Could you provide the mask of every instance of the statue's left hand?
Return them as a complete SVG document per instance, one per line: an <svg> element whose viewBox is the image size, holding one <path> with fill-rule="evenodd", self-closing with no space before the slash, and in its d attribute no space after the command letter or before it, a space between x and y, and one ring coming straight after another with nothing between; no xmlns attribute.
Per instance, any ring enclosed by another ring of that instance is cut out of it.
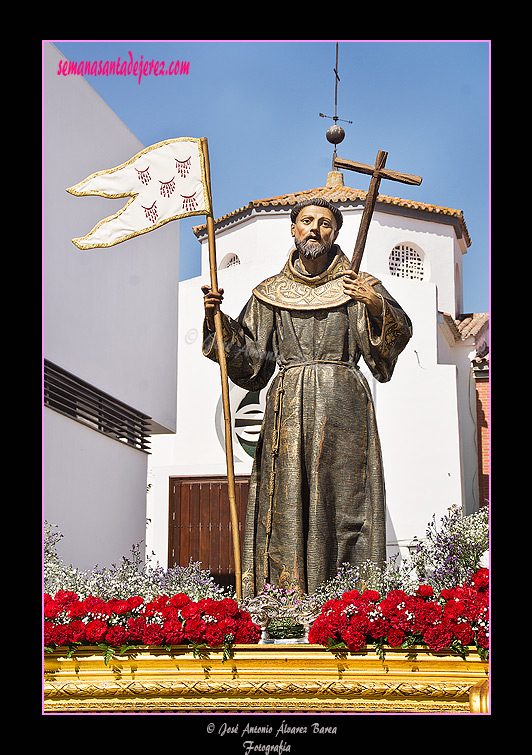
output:
<svg viewBox="0 0 532 755"><path fill-rule="evenodd" d="M371 314L377 316L381 314L382 310L382 299L375 291L372 285L354 271L350 270L343 273L342 278L344 293L352 298L365 304Z"/></svg>

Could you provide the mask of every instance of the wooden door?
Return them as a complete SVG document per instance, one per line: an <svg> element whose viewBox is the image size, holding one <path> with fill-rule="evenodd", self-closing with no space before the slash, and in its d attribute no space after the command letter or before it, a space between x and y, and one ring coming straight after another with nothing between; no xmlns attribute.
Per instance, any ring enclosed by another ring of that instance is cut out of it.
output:
<svg viewBox="0 0 532 755"><path fill-rule="evenodd" d="M235 584L232 533L229 505L227 477L170 477L169 514L169 542L168 563L169 567L176 565L187 566L190 561L200 561L203 569L208 569L217 582L224 585ZM242 545L249 490L249 476L241 477L235 479L236 502L239 525L240 541Z"/></svg>

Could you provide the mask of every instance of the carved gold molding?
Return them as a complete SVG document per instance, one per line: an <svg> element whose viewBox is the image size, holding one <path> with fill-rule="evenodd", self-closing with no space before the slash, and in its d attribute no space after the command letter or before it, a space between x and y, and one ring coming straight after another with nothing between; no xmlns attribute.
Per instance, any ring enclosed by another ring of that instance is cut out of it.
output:
<svg viewBox="0 0 532 755"><path fill-rule="evenodd" d="M374 710L382 711L487 712L487 691L470 693L487 680L488 666L476 656L466 659L418 650L409 653L390 648L383 663L372 651L334 655L318 646L300 645L250 646L236 646L233 657L224 664L220 652L209 652L205 657L195 658L187 646L177 647L170 654L146 648L131 656L114 658L105 666L103 658L88 647L69 659L58 652L45 656L44 712L147 710L168 712L194 710L311 711L316 710L332 712Z"/></svg>

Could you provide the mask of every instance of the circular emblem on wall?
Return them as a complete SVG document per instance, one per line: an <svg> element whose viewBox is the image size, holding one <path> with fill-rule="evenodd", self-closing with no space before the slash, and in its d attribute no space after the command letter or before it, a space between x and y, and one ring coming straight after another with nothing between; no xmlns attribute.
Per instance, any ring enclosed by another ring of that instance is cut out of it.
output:
<svg viewBox="0 0 532 755"><path fill-rule="evenodd" d="M231 411L231 418L233 453L235 461L243 461L248 457L254 458L264 415L265 405L265 399L268 386L259 392L249 392L229 382L229 395ZM221 395L216 408L215 420L216 432L220 443L225 451L224 423L222 399Z"/></svg>

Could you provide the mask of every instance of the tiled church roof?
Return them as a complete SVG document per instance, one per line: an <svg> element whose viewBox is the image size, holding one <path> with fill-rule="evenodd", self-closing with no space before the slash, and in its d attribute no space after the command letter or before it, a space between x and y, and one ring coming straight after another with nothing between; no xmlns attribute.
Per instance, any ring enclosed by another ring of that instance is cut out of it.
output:
<svg viewBox="0 0 532 755"><path fill-rule="evenodd" d="M450 315L446 313L442 313L444 320L453 334L456 341L465 340L470 336L476 336L484 325L489 321L489 313L481 313L461 314L455 319Z"/></svg>
<svg viewBox="0 0 532 755"><path fill-rule="evenodd" d="M333 203L347 203L365 199L367 192L362 190L352 188L341 185L337 185L314 188L316 189L305 190L253 201L215 220L215 223L223 222L249 209L271 206L282 206L287 205L292 206L305 199L312 197L321 197ZM470 246L471 242L462 211L430 204L413 200L409 200L378 194L377 203L394 205L401 207L423 211L457 218L467 246ZM206 226L202 225L193 228L196 237L203 232Z"/></svg>

